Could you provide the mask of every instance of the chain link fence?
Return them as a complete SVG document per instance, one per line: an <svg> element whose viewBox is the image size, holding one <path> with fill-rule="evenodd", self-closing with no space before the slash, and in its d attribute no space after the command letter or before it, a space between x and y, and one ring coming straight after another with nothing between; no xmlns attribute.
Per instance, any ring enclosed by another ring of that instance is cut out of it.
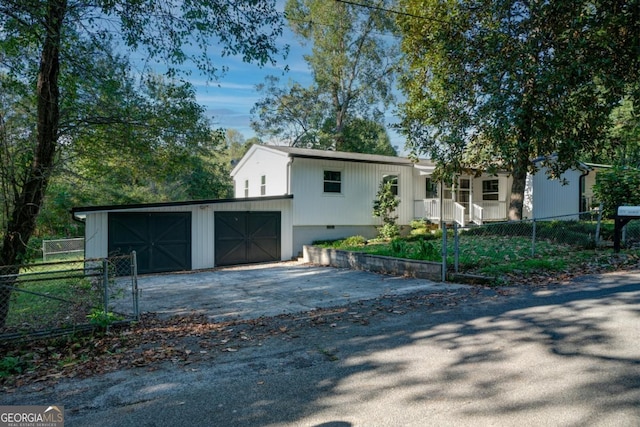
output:
<svg viewBox="0 0 640 427"><path fill-rule="evenodd" d="M74 238L70 239L42 240L42 249L43 261L52 260L52 258L67 259L71 257L84 258L84 238Z"/></svg>
<svg viewBox="0 0 640 427"><path fill-rule="evenodd" d="M134 252L128 255L97 259L14 266L0 266L0 340L57 336L98 327L107 328L111 324L121 321L139 320L136 256Z"/></svg>
<svg viewBox="0 0 640 427"><path fill-rule="evenodd" d="M592 260L600 252L613 250L614 225L612 221L602 221L596 212L584 212L571 215L531 220L514 221L464 226L447 226L447 232L443 233L446 265L446 272L495 277L503 273L515 271L527 273L551 269L556 270L561 269L563 261L570 257L574 260L584 258L585 262ZM640 221L632 221L622 231L623 246L627 248L636 248L640 246Z"/></svg>

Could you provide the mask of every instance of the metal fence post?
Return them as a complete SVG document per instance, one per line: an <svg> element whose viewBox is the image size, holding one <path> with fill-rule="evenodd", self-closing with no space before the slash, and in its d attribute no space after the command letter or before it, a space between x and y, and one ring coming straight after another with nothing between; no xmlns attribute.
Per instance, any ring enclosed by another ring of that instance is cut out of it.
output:
<svg viewBox="0 0 640 427"><path fill-rule="evenodd" d="M458 273L459 271L459 227L457 223L454 223L454 229L453 227L454 233L454 269L455 273Z"/></svg>
<svg viewBox="0 0 640 427"><path fill-rule="evenodd" d="M600 203L598 211L597 222L595 234L595 242L596 248L597 248L600 241L600 233L602 217L603 209L603 203Z"/></svg>
<svg viewBox="0 0 640 427"><path fill-rule="evenodd" d="M131 264L132 286L133 309L135 321L137 321L140 319L139 312L139 292L137 278L137 258L136 251L131 251Z"/></svg>
<svg viewBox="0 0 640 427"><path fill-rule="evenodd" d="M534 218L532 221L533 226L532 227L532 239L531 256L534 257L535 255L536 234L536 221Z"/></svg>
<svg viewBox="0 0 640 427"><path fill-rule="evenodd" d="M446 224L444 221L441 223L442 235L442 282L446 281L447 259L447 229Z"/></svg>
<svg viewBox="0 0 640 427"><path fill-rule="evenodd" d="M106 317L109 311L109 292L108 285L109 281L108 264L108 259L104 258L102 263L103 269L103 278L104 294L103 311L102 315ZM109 328L108 322L106 322L106 329L108 332Z"/></svg>

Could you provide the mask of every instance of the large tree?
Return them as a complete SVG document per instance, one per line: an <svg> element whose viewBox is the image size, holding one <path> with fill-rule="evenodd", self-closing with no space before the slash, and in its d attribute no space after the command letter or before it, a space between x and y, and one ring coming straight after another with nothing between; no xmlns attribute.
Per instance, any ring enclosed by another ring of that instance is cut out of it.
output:
<svg viewBox="0 0 640 427"><path fill-rule="evenodd" d="M509 170L514 177L511 191L510 214L511 219L521 219L526 173L534 171L533 157L553 155L556 161L550 164L552 173L556 175L577 164L583 153L594 149L606 130L610 111L620 99L623 83L638 76L638 1L597 1L551 2L540 0L509 0L440 2L435 0L401 0L403 13L399 17L407 66L401 83L408 100L400 108L403 131L407 136L411 147L420 154L426 154L438 161L445 176L460 173L466 166Z"/></svg>
<svg viewBox="0 0 640 427"><path fill-rule="evenodd" d="M257 104L253 111L259 120L254 121L254 129L263 136L274 137L287 141L290 145L295 146L342 150L355 148L354 144L345 140L359 124L353 125L350 132L345 131L355 119L383 124L385 111L394 100L393 85L397 69L398 55L397 41L394 36L396 29L394 17L383 10L396 2L389 0L379 0L367 7L350 2L315 0L288 0L285 7L285 15L293 32L300 37L303 43L311 45L311 54L304 56L313 76L313 85L305 87L296 82L283 87L278 79L271 77L259 88L264 94L264 98Z"/></svg>
<svg viewBox="0 0 640 427"><path fill-rule="evenodd" d="M35 106L27 132L6 133L1 142L12 151L17 142L14 137L28 141L27 150L20 150L20 161L4 169L2 188L6 190L2 201L7 220L1 234L0 265L14 265L24 256L29 238L33 234L39 212L58 156L69 140L63 137L62 117L76 115L75 122L90 125L93 120L82 120L83 111L74 107L74 101L82 97L78 76L87 75L87 69L94 69L101 75L93 60L104 57L114 43L123 51L131 49L146 53L151 60L164 65L169 75L174 76L187 61L211 77L216 77L223 66L213 63L207 48L214 46L220 55L238 55L244 60L264 64L273 60L279 52L274 39L281 34L281 20L275 9L275 0L234 1L220 0L186 1L178 0L103 1L69 0L4 0L0 6L0 72L6 81L23 90L23 95L34 100ZM5 323L10 294L4 286L0 292L0 327Z"/></svg>

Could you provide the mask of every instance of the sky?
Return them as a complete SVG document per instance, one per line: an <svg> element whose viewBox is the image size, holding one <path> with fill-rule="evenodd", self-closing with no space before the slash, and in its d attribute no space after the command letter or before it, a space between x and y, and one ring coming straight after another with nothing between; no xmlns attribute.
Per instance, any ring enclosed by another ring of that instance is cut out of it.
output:
<svg viewBox="0 0 640 427"><path fill-rule="evenodd" d="M196 92L196 100L205 107L207 116L212 118L214 126L226 129L232 128L240 132L246 139L256 136L250 125L251 115L250 111L262 95L256 90L256 85L264 83L266 75L278 76L283 84L290 80L299 83L305 87L311 85L313 81L309 67L302 56L311 52L311 45L303 46L302 41L285 26L284 33L277 42L280 48L289 45L289 53L285 59L279 57L275 65L268 63L263 68L254 63L244 63L239 57L230 57L220 58L218 64L228 66L228 71L216 82L207 82L204 77L198 77L195 72L190 80ZM400 152L404 147L403 139L397 134L390 131L389 135L392 143ZM284 0L277 2L277 8L281 13L284 9ZM391 111L386 118L387 122L396 121Z"/></svg>

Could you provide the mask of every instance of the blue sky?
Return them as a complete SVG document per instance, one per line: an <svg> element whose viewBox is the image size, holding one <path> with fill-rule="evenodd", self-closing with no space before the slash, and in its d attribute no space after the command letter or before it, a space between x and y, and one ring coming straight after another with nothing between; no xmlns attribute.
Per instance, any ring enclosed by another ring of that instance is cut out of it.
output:
<svg viewBox="0 0 640 427"><path fill-rule="evenodd" d="M261 97L255 86L264 82L265 76L272 75L280 77L281 82L285 83L290 80L297 82L304 86L308 86L312 84L311 74L303 56L311 51L311 47L302 45L301 40L285 27L284 34L278 41L279 46L289 45L290 50L287 58L278 58L275 66L270 64L260 67L254 63L245 63L238 57L226 57L217 59L216 64L228 66L228 71L216 82L207 82L204 77L199 77L195 74L189 79L195 90L197 101L206 108L207 114L213 121L215 127L232 128L240 132L246 139L256 135L250 125L251 115L250 110ZM395 133L389 132L393 145L402 151L404 144L403 139ZM397 121L390 110L386 118L387 122ZM283 1L278 1L278 8L281 12L284 8Z"/></svg>

